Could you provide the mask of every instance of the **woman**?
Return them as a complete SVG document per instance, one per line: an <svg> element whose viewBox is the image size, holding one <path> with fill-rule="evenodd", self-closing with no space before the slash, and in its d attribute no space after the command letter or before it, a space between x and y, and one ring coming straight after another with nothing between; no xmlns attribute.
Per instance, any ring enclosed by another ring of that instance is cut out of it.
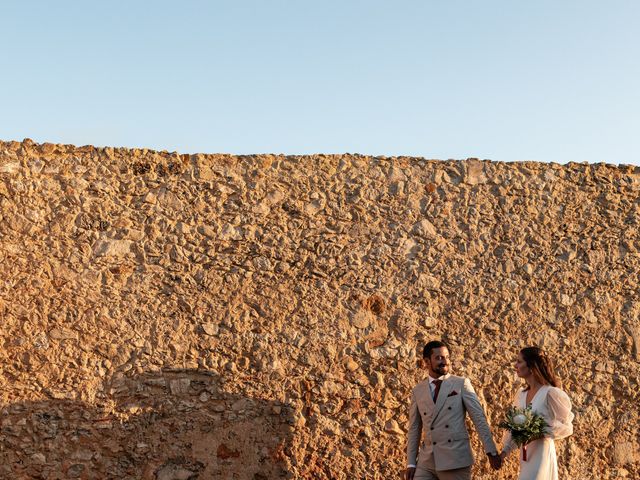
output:
<svg viewBox="0 0 640 480"><path fill-rule="evenodd" d="M550 360L539 347L527 347L520 350L515 366L517 375L525 380L526 386L519 390L514 401L514 405L519 408L529 407L544 418L548 426L543 437L532 441L523 448L518 448L512 439L509 431L504 435L503 442L504 446L501 455L503 459L513 450L518 450L520 457L520 469L519 480L558 480L558 471L554 440L567 437L573 433L572 423L574 416L571 410L571 403L569 397L559 388L559 383L554 373Z"/></svg>

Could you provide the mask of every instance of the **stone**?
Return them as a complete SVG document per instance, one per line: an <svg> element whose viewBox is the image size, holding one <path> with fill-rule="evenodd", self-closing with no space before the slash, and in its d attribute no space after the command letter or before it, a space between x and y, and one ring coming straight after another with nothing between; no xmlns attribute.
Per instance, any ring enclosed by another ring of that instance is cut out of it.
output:
<svg viewBox="0 0 640 480"><path fill-rule="evenodd" d="M157 197L155 193L150 191L144 196L143 201L146 203L152 204L156 204L157 202Z"/></svg>
<svg viewBox="0 0 640 480"><path fill-rule="evenodd" d="M68 468L67 472L67 476L70 478L78 478L82 475L86 468L84 464L73 464Z"/></svg>
<svg viewBox="0 0 640 480"><path fill-rule="evenodd" d="M613 455L612 455L614 463L621 466L623 465L632 464L640 461L640 454L638 450L639 446L629 441L620 441L614 443L613 448Z"/></svg>
<svg viewBox="0 0 640 480"><path fill-rule="evenodd" d="M202 324L202 328L205 334L210 336L214 336L218 334L219 330L219 327L217 323L209 322Z"/></svg>
<svg viewBox="0 0 640 480"><path fill-rule="evenodd" d="M563 293L560 297L560 303L564 306L569 306L573 305L574 301L574 299L569 295Z"/></svg>
<svg viewBox="0 0 640 480"><path fill-rule="evenodd" d="M208 225L199 225L197 229L199 233L209 238L215 238L216 236L216 231L212 226Z"/></svg>
<svg viewBox="0 0 640 480"><path fill-rule="evenodd" d="M236 458L240 457L240 451L229 447L223 443L219 443L221 444L218 446L216 454L218 458L223 459Z"/></svg>
<svg viewBox="0 0 640 480"><path fill-rule="evenodd" d="M474 159L470 159L465 162L466 167L466 171L465 182L471 185L475 185L479 184L486 183L488 179L485 173L483 163Z"/></svg>
<svg viewBox="0 0 640 480"><path fill-rule="evenodd" d="M370 325L373 320L373 316L371 311L364 309L359 309L353 316L352 322L351 322L353 326L359 329L366 329Z"/></svg>
<svg viewBox="0 0 640 480"><path fill-rule="evenodd" d="M93 452L89 450L79 449L81 450L77 450L71 454L71 458L75 460L83 461L84 462L88 462L92 460L94 456L94 452Z"/></svg>
<svg viewBox="0 0 640 480"><path fill-rule="evenodd" d="M37 465L41 465L46 464L46 457L44 454L40 453L36 453L30 456L30 458L33 463Z"/></svg>
<svg viewBox="0 0 640 480"><path fill-rule="evenodd" d="M33 344L36 349L41 349L45 350L48 349L50 344L47 335L43 332L39 332L41 333L36 334L33 340Z"/></svg>
<svg viewBox="0 0 640 480"><path fill-rule="evenodd" d="M15 174L20 170L20 166L19 162L15 162L9 161L8 162L0 163L0 174Z"/></svg>
<svg viewBox="0 0 640 480"><path fill-rule="evenodd" d="M100 240L94 245L93 250L95 256L116 257L122 257L131 252L132 241L126 240L103 239Z"/></svg>
<svg viewBox="0 0 640 480"><path fill-rule="evenodd" d="M414 233L422 237L433 238L437 236L437 230L433 224L427 219L422 219L414 225L413 229Z"/></svg>
<svg viewBox="0 0 640 480"><path fill-rule="evenodd" d="M630 322L625 325L625 331L629 336L631 340L632 350L633 356L636 361L640 361L640 323L635 323L639 320L636 318L634 321Z"/></svg>
<svg viewBox="0 0 640 480"><path fill-rule="evenodd" d="M419 285L424 288L430 290L437 290L440 288L441 282L438 278L432 275L426 274L421 274L419 278Z"/></svg>
<svg viewBox="0 0 640 480"><path fill-rule="evenodd" d="M67 328L55 327L49 333L49 337L54 340L74 340L78 338L78 332L73 331Z"/></svg>
<svg viewBox="0 0 640 480"><path fill-rule="evenodd" d="M222 240L231 241L236 241L241 240L243 235L242 233L242 229L238 227L235 227L229 224L225 224L219 234L219 238Z"/></svg>
<svg viewBox="0 0 640 480"><path fill-rule="evenodd" d="M408 178L404 170L398 166L394 165L393 164L389 170L388 177L388 181L391 182L405 181L409 179Z"/></svg>
<svg viewBox="0 0 640 480"><path fill-rule="evenodd" d="M374 372L371 378L371 384L376 387L379 388L384 388L385 386L384 375L380 372Z"/></svg>
<svg viewBox="0 0 640 480"><path fill-rule="evenodd" d="M251 408L253 404L251 400L245 398L241 399L240 399L233 403L232 408L232 410L237 411L235 412L246 410Z"/></svg>
<svg viewBox="0 0 640 480"><path fill-rule="evenodd" d="M500 324L496 322L488 322L485 327L486 329L487 330L491 332L496 332L500 331Z"/></svg>
<svg viewBox="0 0 640 480"><path fill-rule="evenodd" d="M385 432L395 435L401 436L406 434L405 433L399 426L397 421L393 419L386 421L384 428Z"/></svg>
<svg viewBox="0 0 640 480"><path fill-rule="evenodd" d="M179 378L177 379L173 379L169 381L169 387L171 394L176 395L184 394L188 393L192 381L188 378Z"/></svg>
<svg viewBox="0 0 640 480"><path fill-rule="evenodd" d="M192 480L197 478L197 472L192 471L177 465L167 465L158 470L156 474L156 480Z"/></svg>
<svg viewBox="0 0 640 480"><path fill-rule="evenodd" d="M354 361L351 357L346 357L343 361L344 366L347 370L352 372L358 369L359 367L358 363Z"/></svg>
<svg viewBox="0 0 640 480"><path fill-rule="evenodd" d="M437 320L431 316L425 315L422 320L422 324L425 328L429 329L435 327Z"/></svg>

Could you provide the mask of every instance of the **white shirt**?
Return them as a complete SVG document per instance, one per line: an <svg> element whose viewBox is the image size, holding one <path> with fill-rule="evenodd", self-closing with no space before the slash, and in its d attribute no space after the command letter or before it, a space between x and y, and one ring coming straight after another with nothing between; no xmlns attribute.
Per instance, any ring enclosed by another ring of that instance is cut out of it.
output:
<svg viewBox="0 0 640 480"><path fill-rule="evenodd" d="M444 375L437 378L434 378L429 375L429 384L431 396L432 398L434 397L436 385L433 383L435 380L439 380L443 381L444 377Z"/></svg>

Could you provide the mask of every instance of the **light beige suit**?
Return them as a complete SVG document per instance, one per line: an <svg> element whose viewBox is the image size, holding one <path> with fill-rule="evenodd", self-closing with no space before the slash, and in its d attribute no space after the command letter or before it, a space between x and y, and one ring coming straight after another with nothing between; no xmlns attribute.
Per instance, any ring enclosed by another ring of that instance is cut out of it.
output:
<svg viewBox="0 0 640 480"><path fill-rule="evenodd" d="M469 413L487 453L497 453L497 449L492 437L484 411L468 378L448 374L444 377L436 403L433 402L428 379L418 384L413 391L410 405L407 455L408 465L417 465L416 480L419 478L418 472L426 469L439 472L470 467L474 461L469 439L469 434L465 425L465 412Z"/></svg>

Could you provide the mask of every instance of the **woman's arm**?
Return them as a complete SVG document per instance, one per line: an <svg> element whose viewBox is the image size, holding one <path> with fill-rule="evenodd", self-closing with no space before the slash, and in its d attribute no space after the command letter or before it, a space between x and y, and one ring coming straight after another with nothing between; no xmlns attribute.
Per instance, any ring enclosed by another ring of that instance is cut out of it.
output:
<svg viewBox="0 0 640 480"><path fill-rule="evenodd" d="M513 441L511 433L508 429L503 433L502 444L503 446L501 456L503 458L507 456L511 452L517 448L517 444Z"/></svg>
<svg viewBox="0 0 640 480"><path fill-rule="evenodd" d="M549 413L549 417L547 420L549 426L547 430L547 436L554 439L561 439L570 436L573 432L572 422L575 417L571 410L571 402L567 394L559 388L551 387L548 392L546 400Z"/></svg>
<svg viewBox="0 0 640 480"><path fill-rule="evenodd" d="M513 440L511 432L509 430L505 430L503 434L502 441L502 446L503 444L501 456L504 459L509 453L518 448L516 443ZM518 399L521 394L522 390L519 389L515 395L512 405L518 408Z"/></svg>

